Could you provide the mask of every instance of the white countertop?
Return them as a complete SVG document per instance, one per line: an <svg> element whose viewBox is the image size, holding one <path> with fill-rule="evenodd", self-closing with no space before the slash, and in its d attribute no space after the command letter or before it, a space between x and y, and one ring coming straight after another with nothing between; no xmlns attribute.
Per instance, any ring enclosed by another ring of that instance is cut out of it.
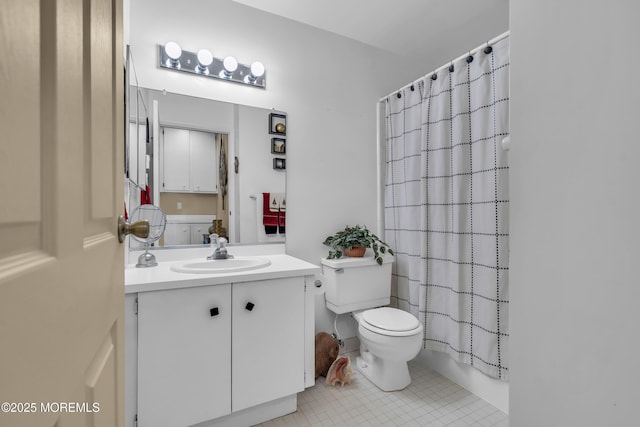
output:
<svg viewBox="0 0 640 427"><path fill-rule="evenodd" d="M125 294L169 289L202 286L290 277L312 275L320 272L320 267L297 258L284 254L257 255L272 262L269 266L254 270L211 274L178 273L172 270L171 265L178 263L184 263L186 260L159 262L156 267L136 268L134 264L129 264L125 269ZM205 261L207 257L199 257L191 261Z"/></svg>

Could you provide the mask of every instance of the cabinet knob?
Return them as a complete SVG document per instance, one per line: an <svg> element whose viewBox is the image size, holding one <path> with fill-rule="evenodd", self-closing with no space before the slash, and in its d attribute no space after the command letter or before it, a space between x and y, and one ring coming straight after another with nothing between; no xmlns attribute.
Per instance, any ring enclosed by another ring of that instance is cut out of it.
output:
<svg viewBox="0 0 640 427"><path fill-rule="evenodd" d="M215 316L219 315L219 309L218 307L214 307L210 309L210 315L211 317L215 317Z"/></svg>
<svg viewBox="0 0 640 427"><path fill-rule="evenodd" d="M248 302L245 307L246 310L251 311L252 311L255 305L253 303L249 302Z"/></svg>

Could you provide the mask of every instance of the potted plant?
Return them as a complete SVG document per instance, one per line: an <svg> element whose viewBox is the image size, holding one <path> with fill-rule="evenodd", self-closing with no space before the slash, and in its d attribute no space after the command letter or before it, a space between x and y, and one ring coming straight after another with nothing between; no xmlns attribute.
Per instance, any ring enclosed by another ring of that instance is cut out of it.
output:
<svg viewBox="0 0 640 427"><path fill-rule="evenodd" d="M390 247L364 226L357 225L353 227L346 226L344 230L327 237L322 243L333 248L329 253L327 259L336 259L341 257L344 251L345 255L350 256L363 256L367 248L371 248L374 254L374 258L379 265L382 265L382 254L387 252L392 255L394 254Z"/></svg>

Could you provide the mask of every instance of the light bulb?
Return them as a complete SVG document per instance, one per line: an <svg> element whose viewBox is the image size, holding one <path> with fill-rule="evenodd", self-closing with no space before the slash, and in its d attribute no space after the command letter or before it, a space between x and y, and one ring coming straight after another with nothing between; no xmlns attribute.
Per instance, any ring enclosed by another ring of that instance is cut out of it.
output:
<svg viewBox="0 0 640 427"><path fill-rule="evenodd" d="M250 69L250 74L244 77L245 83L255 84L256 80L264 75L265 69L264 65L261 62L257 61L251 64Z"/></svg>
<svg viewBox="0 0 640 427"><path fill-rule="evenodd" d="M182 54L182 50L179 45L175 42L172 41L167 43L164 47L165 53L169 59L167 62L167 66L170 66L176 68L180 68L180 64L179 59Z"/></svg>
<svg viewBox="0 0 640 427"><path fill-rule="evenodd" d="M206 49L202 49L197 52L197 58L198 64L195 71L206 75L210 74L208 67L213 61L213 57L210 51Z"/></svg>
<svg viewBox="0 0 640 427"><path fill-rule="evenodd" d="M212 54L209 50L205 49L202 49L197 52L197 58L199 63L203 66L208 66L213 62L213 58Z"/></svg>
<svg viewBox="0 0 640 427"><path fill-rule="evenodd" d="M253 76L257 78L263 76L265 72L265 68L263 64L257 61L252 63L250 69L251 69L251 73Z"/></svg>
<svg viewBox="0 0 640 427"><path fill-rule="evenodd" d="M235 70L238 68L238 64L237 60L233 57L232 56L228 56L224 58L223 63L224 70L220 73L220 77L226 78L230 78Z"/></svg>

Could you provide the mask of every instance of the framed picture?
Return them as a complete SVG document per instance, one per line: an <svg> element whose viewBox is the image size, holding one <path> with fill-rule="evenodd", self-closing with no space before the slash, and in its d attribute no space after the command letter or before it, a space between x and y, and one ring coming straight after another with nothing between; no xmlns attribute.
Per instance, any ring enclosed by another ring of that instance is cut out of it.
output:
<svg viewBox="0 0 640 427"><path fill-rule="evenodd" d="M269 113L269 133L279 135L286 135L286 115L274 113Z"/></svg>
<svg viewBox="0 0 640 427"><path fill-rule="evenodd" d="M273 161L273 169L282 169L282 170L286 169L286 160L281 158L274 158Z"/></svg>
<svg viewBox="0 0 640 427"><path fill-rule="evenodd" d="M271 153L274 154L285 154L286 152L286 141L285 139L277 138L272 138L271 141Z"/></svg>

